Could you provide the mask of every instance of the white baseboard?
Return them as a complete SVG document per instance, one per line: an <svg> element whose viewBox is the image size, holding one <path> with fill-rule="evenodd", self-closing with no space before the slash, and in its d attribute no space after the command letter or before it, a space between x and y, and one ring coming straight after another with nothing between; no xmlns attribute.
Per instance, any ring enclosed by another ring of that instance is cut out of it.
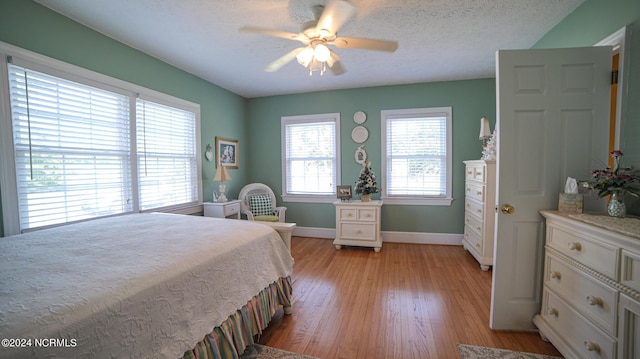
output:
<svg viewBox="0 0 640 359"><path fill-rule="evenodd" d="M412 232L382 231L383 242L422 244L455 245L462 245L463 234L432 233ZM296 227L293 232L293 236L320 238L335 238L335 229L329 228Z"/></svg>

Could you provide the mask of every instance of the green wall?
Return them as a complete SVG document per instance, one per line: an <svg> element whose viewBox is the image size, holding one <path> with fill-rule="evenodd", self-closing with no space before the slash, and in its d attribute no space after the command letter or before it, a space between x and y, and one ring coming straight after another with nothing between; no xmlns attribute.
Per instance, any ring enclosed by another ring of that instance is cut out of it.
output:
<svg viewBox="0 0 640 359"><path fill-rule="evenodd" d="M368 115L364 126L369 130L369 138L364 144L372 169L376 173L379 183L383 187L381 168L381 134L380 111L392 109L434 107L453 107L453 202L451 206L383 206L382 219L382 230L389 231L439 233L463 233L464 195L464 160L481 158L482 147L479 140L480 118L485 115L490 118L493 129L495 114L495 79L481 79L479 80L441 82L330 91L250 99L248 112L250 177L252 181L263 182L272 187L278 194L282 194L281 171L281 145L280 122L282 116L328 113L340 113L341 183L353 186L362 166L354 161L354 153L358 146L351 138L351 132L356 125L353 120L353 114L357 111L363 111ZM287 202L287 219L303 227L335 228L335 210L332 204L316 204Z"/></svg>
<svg viewBox="0 0 640 359"><path fill-rule="evenodd" d="M203 149L208 143L214 146L215 136L238 139L240 143L239 164L246 163L247 152L242 151L247 139L245 122L246 114L246 99L107 37L29 0L1 0L0 5L0 41L119 79L200 104L201 108L201 138ZM236 197L242 185L247 182L247 166L242 166L238 169L229 170L233 180L225 183L229 197ZM215 163L203 161L203 188L205 201L211 201L214 188L217 192L217 184L210 181L215 172ZM0 211L0 235L3 235L1 223L2 217Z"/></svg>
<svg viewBox="0 0 640 359"><path fill-rule="evenodd" d="M539 48L550 48L592 46L626 25L631 25L633 34L625 40L630 42L630 57L627 72L627 100L624 106L621 131L620 149L624 152L623 164L632 166L636 169L640 168L640 0L612 0L606 1L588 0L543 37L534 47ZM640 216L640 201L627 196L628 212Z"/></svg>
<svg viewBox="0 0 640 359"><path fill-rule="evenodd" d="M481 146L478 140L479 118L484 115L490 117L493 128L495 117L495 79L484 79L355 89L259 98L248 100L102 35L29 0L1 0L0 5L0 40L54 58L158 91L201 104L202 147L213 143L216 135L240 140L240 169L229 171L234 180L226 183L228 197L235 197L244 184L250 182L265 182L281 193L280 116L336 112L341 113L342 184L353 184L361 167L352 158L357 145L349 137L354 126L352 119L354 111L364 111L369 116L365 125L371 133L365 147L371 160L373 169L380 179L380 110L387 109L452 106L453 110L453 202L451 206L383 206L383 231L441 233L463 233L463 160L480 158ZM627 24L640 30L640 3L636 0L588 0L536 44L536 48L590 46ZM631 36L628 94L622 144L626 160L640 167L640 52L640 35ZM287 218L305 227L333 228L335 223L333 205L327 204L287 203ZM215 186L210 179L216 171L212 162L203 162L204 200L210 200ZM630 211L640 215L640 204L635 203ZM2 231L0 214L0 236Z"/></svg>

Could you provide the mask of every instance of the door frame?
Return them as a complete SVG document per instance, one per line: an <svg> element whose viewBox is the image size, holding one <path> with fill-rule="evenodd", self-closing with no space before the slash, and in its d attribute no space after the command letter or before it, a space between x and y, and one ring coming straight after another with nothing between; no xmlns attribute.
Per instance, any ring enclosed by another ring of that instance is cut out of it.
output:
<svg viewBox="0 0 640 359"><path fill-rule="evenodd" d="M630 41L626 40L630 38L631 32L631 26L626 25L594 45L595 46L613 46L612 57L615 53L619 54L618 85L616 104L616 112L615 143L615 148L619 150L621 143L621 136L623 125L623 119L626 118L626 109L623 105L627 102L628 86L628 73L626 70L630 65Z"/></svg>

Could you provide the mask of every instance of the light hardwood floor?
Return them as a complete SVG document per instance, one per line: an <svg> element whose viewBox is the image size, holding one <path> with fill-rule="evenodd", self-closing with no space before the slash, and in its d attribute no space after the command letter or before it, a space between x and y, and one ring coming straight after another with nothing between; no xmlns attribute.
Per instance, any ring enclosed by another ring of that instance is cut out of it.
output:
<svg viewBox="0 0 640 359"><path fill-rule="evenodd" d="M384 243L381 253L374 253L372 248L344 247L339 251L334 248L330 239L292 237L292 255L295 260L293 279L295 301L292 315L283 315L281 309L258 341L262 344L326 359L341 358L389 359L394 358L458 358L457 343L485 346L559 356L559 352L550 344L542 341L537 333L496 332L488 329L491 286L491 271L483 272L473 257L460 246L449 246Z"/></svg>

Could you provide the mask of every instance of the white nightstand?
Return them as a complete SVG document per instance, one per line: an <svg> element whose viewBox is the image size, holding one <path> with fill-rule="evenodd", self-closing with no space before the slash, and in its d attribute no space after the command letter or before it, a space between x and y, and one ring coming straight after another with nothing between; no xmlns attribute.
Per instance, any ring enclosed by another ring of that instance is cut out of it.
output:
<svg viewBox="0 0 640 359"><path fill-rule="evenodd" d="M383 240L381 234L381 207L383 203L381 200L367 202L355 201L344 202L340 201L333 202L336 209L336 236L333 243L336 249L341 249L342 245L373 247L375 252L380 252Z"/></svg>
<svg viewBox="0 0 640 359"><path fill-rule="evenodd" d="M204 216L206 217L227 218L231 218L240 219L240 200L232 200L225 202L203 202Z"/></svg>

